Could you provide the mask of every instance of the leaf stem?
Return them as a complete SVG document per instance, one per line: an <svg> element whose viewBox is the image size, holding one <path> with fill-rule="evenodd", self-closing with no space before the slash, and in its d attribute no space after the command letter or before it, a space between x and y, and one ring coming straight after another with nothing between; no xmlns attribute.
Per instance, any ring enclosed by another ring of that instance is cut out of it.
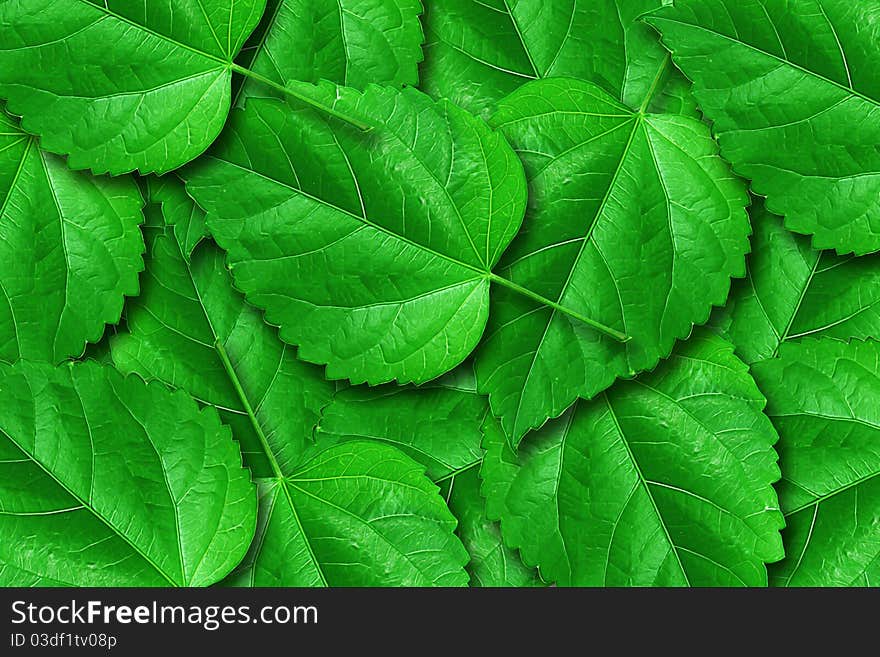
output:
<svg viewBox="0 0 880 657"><path fill-rule="evenodd" d="M285 95L290 96L319 110L354 126L363 131L368 131L373 127L366 123L349 115L339 111L319 101L309 97L283 85L279 84L268 78L240 65L233 63L231 66L232 70L239 74L265 85Z"/></svg>
<svg viewBox="0 0 880 657"><path fill-rule="evenodd" d="M589 326L621 343L625 343L630 341L631 337L619 331L587 317L577 312L565 307L511 281L493 273L488 275L491 281L538 302Z"/></svg>
<svg viewBox="0 0 880 657"><path fill-rule="evenodd" d="M668 52L663 60L650 88L639 109L639 114L644 114L656 94L661 89L661 84L667 72L667 70L672 61L671 56Z"/></svg>
<svg viewBox="0 0 880 657"><path fill-rule="evenodd" d="M240 399L260 441L262 447L272 468L274 474L279 480L283 480L284 476L279 464L257 419L255 413L235 371L230 359L221 340L217 338L214 344L215 348L239 398Z"/></svg>

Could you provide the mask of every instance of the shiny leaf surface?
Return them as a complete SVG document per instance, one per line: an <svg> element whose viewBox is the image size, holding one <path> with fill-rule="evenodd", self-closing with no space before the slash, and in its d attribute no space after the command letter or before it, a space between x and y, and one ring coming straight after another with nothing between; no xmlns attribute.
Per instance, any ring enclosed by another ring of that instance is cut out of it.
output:
<svg viewBox="0 0 880 657"><path fill-rule="evenodd" d="M561 414L577 397L590 398L610 386L617 377L631 377L669 355L676 340L688 336L693 325L705 322L713 305L725 302L732 276L743 276L750 229L745 207L748 201L745 189L718 156L708 128L695 118L631 111L594 85L573 80L544 80L527 84L502 101L491 123L508 138L523 160L529 182L530 202L523 228L496 268L500 276L629 336L624 344L507 288L494 291L487 335L477 354L476 367L480 392L489 393L493 413L502 419L505 431L515 446L526 432Z"/></svg>
<svg viewBox="0 0 880 657"><path fill-rule="evenodd" d="M714 321L736 345L738 355L748 363L776 356L783 342L826 336L842 339L880 337L880 256L838 256L829 251L820 252L811 248L809 238L792 234L784 229L781 218L771 214L759 203L750 210L754 232L747 279L736 283L725 307L718 311Z"/></svg>
<svg viewBox="0 0 880 657"><path fill-rule="evenodd" d="M251 303L266 310L266 319L279 328L283 340L298 346L300 358L327 366L329 378L349 378L353 383L422 382L438 377L464 360L479 341L487 318L491 269L520 226L527 192L521 165L503 138L478 120L448 103L435 103L418 91L371 87L363 94L347 88L326 86L322 88L344 112L377 126L367 134L309 109L297 110L280 101L250 98L244 110L236 110L222 139L206 158L184 171L188 190L208 214L208 228L227 253L236 284Z"/></svg>

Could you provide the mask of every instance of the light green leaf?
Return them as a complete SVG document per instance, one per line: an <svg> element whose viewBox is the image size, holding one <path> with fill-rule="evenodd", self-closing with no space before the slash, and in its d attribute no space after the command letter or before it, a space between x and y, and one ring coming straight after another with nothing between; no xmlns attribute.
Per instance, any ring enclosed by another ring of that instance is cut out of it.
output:
<svg viewBox="0 0 880 657"><path fill-rule="evenodd" d="M771 215L760 202L750 210L754 230L753 249L749 262L747 279L736 283L725 308L719 310L714 320L736 346L738 355L748 363L776 356L782 343L806 337L864 338L880 336L880 256L842 257L828 251L820 252L811 248L808 238L792 234L784 229L781 218Z"/></svg>
<svg viewBox="0 0 880 657"><path fill-rule="evenodd" d="M495 290L486 336L475 360L480 392L489 393L493 413L502 419L504 430L515 446L529 430L542 426L548 418L557 417L579 397L590 398L610 386L617 377L631 377L669 355L676 340L687 337L694 325L706 322L712 307L726 300L731 278L743 276L750 229L746 208L747 192L720 157L706 125L691 117L629 110L593 84L565 79L530 82L500 102L491 124L506 136L525 164L530 190L529 209L521 231L494 271L498 275L631 338L625 344L509 289ZM655 73L658 81L664 76L665 64Z"/></svg>
<svg viewBox="0 0 880 657"><path fill-rule="evenodd" d="M468 578L464 568L469 556L453 533L457 522L447 508L434 483L424 476L424 468L394 447L373 442L350 441L323 451L287 476L261 482L261 517L256 538L247 557L228 584L250 586L465 586Z"/></svg>
<svg viewBox="0 0 880 657"><path fill-rule="evenodd" d="M419 19L422 9L420 0L340 0L330 3L319 0L269 0L263 20L237 60L243 66L279 85L295 80L313 83L325 80L362 89L370 83L385 84L396 86L418 84L418 64L422 59L422 29ZM255 80L246 80L238 98L278 95L273 89Z"/></svg>
<svg viewBox="0 0 880 657"><path fill-rule="evenodd" d="M783 475L778 491L787 526L783 533L787 558L772 569L772 584L779 586L876 586L880 583L880 364L880 343L853 341L849 343L826 338L782 345L778 357L753 364L754 377L768 399L767 412L780 434L778 448Z"/></svg>
<svg viewBox="0 0 880 657"><path fill-rule="evenodd" d="M92 363L58 366L21 361L13 366L0 365L0 492L0 584L7 586L205 586L219 581L242 559L253 535L256 521L256 493L229 433L212 410L201 410L186 396L156 384L148 386L136 377L124 378L114 370Z"/></svg>
<svg viewBox="0 0 880 657"><path fill-rule="evenodd" d="M788 229L813 236L813 247L862 254L880 250L880 134L880 68L876 65L877 44L880 39L880 1L876 0L747 0L676 0L674 8L665 8L646 20L662 32L664 43L672 49L676 63L694 83L694 94L716 130L723 156L731 162L737 173L752 180L752 190L767 198L767 208L785 217Z"/></svg>
<svg viewBox="0 0 880 657"><path fill-rule="evenodd" d="M501 136L480 121L447 102L436 103L412 88L401 91L370 86L363 95L348 88L327 85L316 90L336 99L334 107L376 126L368 134L309 109L297 110L280 101L250 98L245 109L234 111L223 137L209 155L184 171L188 191L208 213L208 225L217 242L226 250L237 288L244 291L249 302L266 310L267 321L280 327L281 339L298 346L301 359L327 365L328 378L349 378L353 383L422 382L438 377L463 361L478 343L487 319L491 269L519 228L526 201L526 186L520 162Z"/></svg>
<svg viewBox="0 0 880 657"><path fill-rule="evenodd" d="M144 246L139 227L143 202L136 185L129 178L109 179L71 171L62 159L42 151L37 139L24 134L0 103L0 361L12 362L20 358L54 362L82 355L86 343L99 341L106 324L119 321L125 295L137 294Z"/></svg>
<svg viewBox="0 0 880 657"><path fill-rule="evenodd" d="M759 586L767 584L765 564L783 558L779 529L784 525L772 484L780 477L773 445L778 436L762 411L765 401L747 372L747 367L734 356L731 344L704 332L686 343L653 373L617 385L591 402L581 401L560 419L526 441L515 456L495 421L488 423L484 442L487 452L482 470L489 517L499 519L506 544L520 550L526 563L538 565L544 579L561 585L624 586Z"/></svg>
<svg viewBox="0 0 880 657"><path fill-rule="evenodd" d="M173 387L183 389L201 403L215 407L224 421L232 427L248 463L257 477L273 474L261 443L264 437L283 468L298 465L304 450L310 445L321 408L329 402L334 390L333 384L324 380L319 369L296 359L295 350L279 340L276 333L233 287L220 250L212 242L204 241L191 256L188 249L198 234L189 228L203 224L204 218L178 181L149 179L151 205L147 205L148 258L140 295L126 306L127 329L111 341L113 362L122 372L135 372L147 379L158 379Z"/></svg>
<svg viewBox="0 0 880 657"><path fill-rule="evenodd" d="M473 112L489 116L502 98L531 80L555 77L568 77L593 82L630 106L637 106L646 97L655 81L655 74L666 56L656 37L639 17L662 6L665 0L507 0L427 0L425 61L422 67L423 89L434 97L445 97ZM687 84L682 84L677 94L687 96Z"/></svg>
<svg viewBox="0 0 880 657"><path fill-rule="evenodd" d="M243 566L228 580L228 584L301 586L323 584L344 586L466 584L464 551L453 534L455 523L434 485L424 475L424 468L388 445L378 450L358 442L324 450L332 441L315 446L313 435L321 408L330 402L335 386L323 378L318 368L296 360L293 348L284 344L233 288L219 249L207 240L198 245L190 258L186 249L191 231L182 229L192 217L200 224L199 212L177 182L149 180L151 199L174 198L180 203L147 206L149 256L141 296L127 307L127 330L112 340L112 358L119 368L181 388L204 404L215 407L241 442L248 464L260 481L260 521L256 539Z"/></svg>
<svg viewBox="0 0 880 657"><path fill-rule="evenodd" d="M67 155L73 169L89 168L96 172L117 174L139 169L142 173L171 171L202 153L220 132L230 107L233 60L260 18L266 0L6 0L0 8L0 97L8 98L10 111L24 118L24 129L40 136L43 149Z"/></svg>

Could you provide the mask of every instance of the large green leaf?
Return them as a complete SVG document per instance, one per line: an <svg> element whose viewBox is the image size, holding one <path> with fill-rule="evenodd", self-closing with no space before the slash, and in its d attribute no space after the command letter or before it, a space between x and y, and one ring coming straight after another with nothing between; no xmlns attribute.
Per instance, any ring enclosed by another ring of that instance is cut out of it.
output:
<svg viewBox="0 0 880 657"><path fill-rule="evenodd" d="M847 343L827 338L783 345L777 358L753 364L755 378L768 400L767 411L780 435L778 447L783 478L778 490L787 525L783 533L787 558L771 570L773 584L781 586L880 586L880 343L873 341Z"/></svg>
<svg viewBox="0 0 880 657"><path fill-rule="evenodd" d="M666 55L650 28L638 20L641 15L663 6L665 0L489 0L427 0L425 61L422 68L423 89L433 96L449 98L464 108L489 116L499 100L530 80L554 77L569 77L593 82L624 102L637 107L649 93L656 72ZM686 89L686 85L676 82L676 86Z"/></svg>
<svg viewBox="0 0 880 657"><path fill-rule="evenodd" d="M249 555L228 583L251 585L439 585L466 584L466 553L453 534L455 523L436 487L424 474L424 468L393 447L353 441L335 447L330 440L315 447L313 435L320 409L329 402L335 386L324 379L318 368L296 360L293 349L282 342L233 288L220 251L210 240L200 243L190 257L188 248L204 218L177 182L150 180L151 199L162 203L148 207L149 256L141 294L127 309L127 330L112 340L112 357L119 368L183 389L204 404L215 407L242 441L248 464L257 476L260 493L260 523Z"/></svg>
<svg viewBox="0 0 880 657"><path fill-rule="evenodd" d="M236 284L279 330L283 340L298 346L301 359L326 365L329 378L350 378L354 383L423 382L441 375L463 361L478 343L487 319L491 269L520 226L527 196L522 166L503 138L478 120L447 102L436 103L412 88L401 91L370 86L363 95L346 87L324 87L327 94L337 98L335 106L376 126L368 134L309 109L294 109L282 101L251 98L244 110L235 110L223 137L207 156L184 171L188 190L207 212L210 231L227 253Z"/></svg>
<svg viewBox="0 0 880 657"><path fill-rule="evenodd" d="M258 477L272 474L257 430L250 418L251 412L282 467L296 466L310 439L321 408L329 402L335 386L324 380L318 368L296 360L294 349L280 341L275 330L265 325L259 313L245 303L241 295L234 290L220 250L211 242L204 242L189 256L204 217L176 180L150 180L151 203L147 209L148 258L140 295L126 306L127 329L111 340L114 365L124 372L135 372L148 379L158 379L174 387L183 389L202 403L215 407L241 443L247 463Z"/></svg>
<svg viewBox="0 0 880 657"><path fill-rule="evenodd" d="M491 124L506 136L525 163L531 200L522 230L494 271L500 276L631 337L625 344L509 289L496 290L486 338L478 351L476 366L480 392L489 393L493 413L501 418L505 431L515 445L526 432L561 414L578 397L591 398L621 376L630 377L668 356L676 340L688 336L694 324L705 323L712 307L726 300L731 276L743 276L749 231L746 190L721 159L707 127L693 117L629 110L591 83L562 79L532 81L501 101ZM655 72L658 82L664 76L665 64Z"/></svg>
<svg viewBox="0 0 880 657"><path fill-rule="evenodd" d="M880 250L880 83L880 69L876 64L877 44L880 39L880 0L677 0L674 7L662 9L648 21L662 32L665 43L672 49L676 63L695 84L694 93L714 125L723 153L739 174L753 180L753 191L768 198L767 208L786 217L786 225L794 231L813 235L814 247L861 254Z"/></svg>
<svg viewBox="0 0 880 657"><path fill-rule="evenodd" d="M753 251L749 259L747 279L736 283L726 306L718 311L715 321L736 346L738 355L748 363L776 356L782 343L806 337L864 338L880 336L880 256L838 256L829 251L820 252L811 248L808 238L795 235L785 230L779 217L774 216L759 203L750 210L754 230Z"/></svg>
<svg viewBox="0 0 880 657"><path fill-rule="evenodd" d="M244 557L256 525L256 495L235 444L213 410L200 410L193 401L158 384L147 385L137 377L124 378L114 370L92 363L53 366L22 361L12 366L0 365L0 502L0 584L7 586L197 586L210 585L223 577Z"/></svg>
<svg viewBox="0 0 880 657"><path fill-rule="evenodd" d="M320 0L269 0L263 20L237 60L242 65L276 84L283 85L292 80L316 83L322 79L362 89L369 83L387 84L395 86L418 84L418 64L422 59L422 29L419 19L422 9L420 0L340 0L330 3ZM256 80L249 79L244 84L239 97L276 95L275 90Z"/></svg>
<svg viewBox="0 0 880 657"><path fill-rule="evenodd" d="M10 111L24 117L24 129L40 136L43 148L56 153L67 154L72 167L116 174L138 169L143 173L169 171L200 155L216 137L225 122L230 105L233 59L261 17L266 0L5 0L0 7L0 97L8 98Z"/></svg>
<svg viewBox="0 0 880 657"><path fill-rule="evenodd" d="M125 295L137 294L144 246L139 227L143 202L135 184L129 178L109 179L71 171L61 159L42 151L37 140L23 133L0 103L0 361L11 362L19 358L56 362L81 355L87 341L99 341L106 323L118 322Z"/></svg>
<svg viewBox="0 0 880 657"><path fill-rule="evenodd" d="M783 558L779 529L784 525L772 485L780 476L773 445L778 436L762 411L765 401L742 363L733 354L733 346L705 332L686 343L656 371L629 382L622 382L591 402L583 401L521 446L518 455L513 454L496 422L488 422L484 446L488 449L482 470L489 517L499 519L506 544L520 550L526 563L538 565L544 579L564 585L679 586L766 585L766 563Z"/></svg>
<svg viewBox="0 0 880 657"><path fill-rule="evenodd" d="M375 388L353 387L339 393L323 412L317 435L318 445L359 440L370 440L393 445L426 467L428 475L441 486L449 506L458 521L457 533L471 558L468 568L472 586L524 586L541 585L534 570L523 565L517 554L502 544L498 523L486 518L484 500L479 492L478 470L483 460L481 428L489 412L487 400L478 394L472 368L468 362L433 384L419 387L384 386Z"/></svg>

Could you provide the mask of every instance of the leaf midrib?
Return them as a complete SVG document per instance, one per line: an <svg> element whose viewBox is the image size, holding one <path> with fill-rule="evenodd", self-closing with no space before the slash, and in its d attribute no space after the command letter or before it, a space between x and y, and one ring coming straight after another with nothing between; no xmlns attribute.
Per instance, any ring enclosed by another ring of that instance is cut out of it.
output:
<svg viewBox="0 0 880 657"><path fill-rule="evenodd" d="M691 584L678 552L679 548L672 539L667 526L656 502L647 479L642 472L639 464L632 451L607 392L603 392L602 395L616 429L627 452L627 454L636 472L638 478L646 493L672 552L675 556L679 568L686 582L687 586L691 586Z"/></svg>
<svg viewBox="0 0 880 657"><path fill-rule="evenodd" d="M368 521L349 510L334 503L324 498L318 496L296 485L296 477L287 479L285 489L289 486L295 489L305 495L357 521L378 537L398 554L429 584L434 583L425 574L412 560L410 556L398 549L396 545L382 533L372 526ZM332 479L338 479L338 477L333 477Z"/></svg>
<svg viewBox="0 0 880 657"><path fill-rule="evenodd" d="M257 417L249 398L219 337L192 273L191 266L188 259L184 257L183 250L179 242L173 235L173 227L167 227L172 229L171 240L175 245L181 258L203 314L214 338L214 348L235 391L241 402L269 463L274 475L272 479L277 485L281 487L308 550L311 559L319 576L325 586L329 585L297 513L295 506L287 488L284 475L276 456ZM255 560L260 557L258 552Z"/></svg>
<svg viewBox="0 0 880 657"><path fill-rule="evenodd" d="M729 36L704 26L660 15L653 17L658 22L666 21L700 30L740 45L755 52L792 67L810 76L837 88L874 105L880 106L880 99L872 98L853 88L845 85L783 57L769 52L749 43Z"/></svg>
<svg viewBox="0 0 880 657"><path fill-rule="evenodd" d="M176 582L149 556L127 536L119 529L95 510L92 506L60 480L40 461L26 450L6 431L0 428L0 436L4 437L22 453L60 488L74 499L95 518L109 529L112 533L120 538L137 554L173 587L181 586Z"/></svg>
<svg viewBox="0 0 880 657"><path fill-rule="evenodd" d="M823 503L834 497L854 488L857 488L880 476L880 470L856 479L830 492L823 495L817 495L815 499L782 513L785 517L789 517L815 506L817 508ZM802 486L794 482L790 482L801 488L807 490ZM810 491L812 495L816 495Z"/></svg>
<svg viewBox="0 0 880 657"><path fill-rule="evenodd" d="M633 144L637 133L643 122L643 118L639 115L633 115L631 120L633 124L630 134L619 159L617 168L590 224L581 240L577 255L573 259L567 277L560 290L556 303L561 305L564 297L571 283L578 265L609 200L618 180ZM539 341L528 369L523 385L523 391L527 387L542 347L548 335L556 317L557 308L552 308L544 330ZM525 396L523 393L518 398L517 408L513 419L514 437L519 433L518 426ZM628 122L623 122L613 130L624 126ZM624 344L624 349L628 348Z"/></svg>

